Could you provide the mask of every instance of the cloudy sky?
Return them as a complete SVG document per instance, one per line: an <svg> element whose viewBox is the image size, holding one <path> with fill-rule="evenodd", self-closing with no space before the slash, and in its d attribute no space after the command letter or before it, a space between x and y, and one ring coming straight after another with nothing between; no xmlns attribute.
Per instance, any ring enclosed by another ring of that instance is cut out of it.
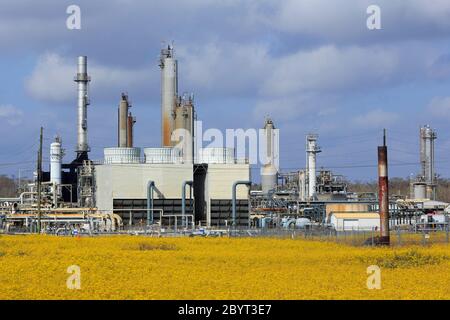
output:
<svg viewBox="0 0 450 320"><path fill-rule="evenodd" d="M401 0L238 0L142 1L120 0L96 1L0 0L0 71L0 133L1 137L0 174L25 174L33 168L38 144L39 126L45 126L45 151L56 133L62 136L68 162L73 159L76 134L76 85L73 81L77 55L88 55L89 62L91 105L88 110L89 138L93 158L101 160L103 147L116 145L116 110L121 92L128 92L137 118L135 141L137 146L158 146L160 141L159 51L164 41L174 43L179 66L179 92L194 92L198 117L206 128L257 128L263 124L264 116L271 116L281 135L281 166L285 171L305 167L304 138L308 132L318 133L323 152L318 156L318 165L328 167L350 179L369 180L376 178L376 146L380 143L382 128L386 127L388 132L390 175L405 177L418 170L418 130L421 125L429 124L437 130L436 163L438 173L450 178L450 0ZM81 7L81 30L68 30L66 9L71 3ZM381 30L368 30L366 7L376 3L381 9Z"/></svg>

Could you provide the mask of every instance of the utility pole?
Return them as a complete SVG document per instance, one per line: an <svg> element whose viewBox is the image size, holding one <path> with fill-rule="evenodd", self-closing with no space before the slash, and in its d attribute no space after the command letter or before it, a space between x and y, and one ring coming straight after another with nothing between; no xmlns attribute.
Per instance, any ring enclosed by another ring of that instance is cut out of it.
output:
<svg viewBox="0 0 450 320"><path fill-rule="evenodd" d="M379 201L380 228L380 239L379 244L384 245L390 245L389 222L389 202L388 179L388 166L387 157L386 134L386 128L383 131L383 146L378 146L378 175L379 179L378 183Z"/></svg>
<svg viewBox="0 0 450 320"><path fill-rule="evenodd" d="M42 154L43 134L43 127L41 127L40 130L40 141L38 153L37 166L37 185L38 191L37 189L38 195L38 218L37 231L39 235L41 232L41 192L42 172Z"/></svg>

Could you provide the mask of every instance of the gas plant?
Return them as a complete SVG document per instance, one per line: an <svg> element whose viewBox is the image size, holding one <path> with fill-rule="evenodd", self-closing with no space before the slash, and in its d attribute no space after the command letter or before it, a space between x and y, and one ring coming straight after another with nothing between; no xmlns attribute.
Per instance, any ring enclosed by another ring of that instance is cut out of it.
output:
<svg viewBox="0 0 450 320"><path fill-rule="evenodd" d="M117 125L117 145L104 148L104 159L91 160L88 139L88 123L89 87L88 60L86 56L79 56L75 79L78 94L77 105L78 114L76 155L71 162L64 163L63 139L58 135L50 145L50 171L41 170L39 165L34 179L17 198L0 199L0 229L4 232L36 232L57 234L130 232L145 233L209 234L226 233L232 230L255 231L269 229L302 229L316 227L341 231L352 229L363 230L389 226L416 223L432 213L437 218L449 205L436 200L436 179L434 165L434 141L437 135L428 125L420 129L420 158L422 169L419 175L411 181L411 196L400 200L389 197L387 187L383 194L356 195L348 192L345 178L326 169L317 169L316 160L322 150L318 145L319 135L312 133L305 136L305 169L282 173L274 163L279 151L275 138L275 123L267 117L262 127L267 161L260 168L260 185L252 183L251 166L247 158L237 158L235 148L202 147L196 138L196 122L197 116L193 94L178 94L178 65L172 45L161 49L159 64L161 75L161 145L157 147L134 147L134 125L139 125L130 110L132 105L126 93L118 94Z"/></svg>

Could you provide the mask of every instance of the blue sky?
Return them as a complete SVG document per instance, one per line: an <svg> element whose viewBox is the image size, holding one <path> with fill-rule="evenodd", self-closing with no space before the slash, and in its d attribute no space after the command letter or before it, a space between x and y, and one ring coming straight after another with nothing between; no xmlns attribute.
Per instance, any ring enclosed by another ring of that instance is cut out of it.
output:
<svg viewBox="0 0 450 320"><path fill-rule="evenodd" d="M88 55L91 78L91 105L88 110L89 142L92 149L91 158L101 159L103 147L116 145L116 108L122 91L127 91L133 104L132 111L137 117L135 145L143 147L158 146L160 110L158 54L163 41L174 41L179 65L179 92L194 92L198 116L205 128L259 128L267 114L271 116L281 135L281 168L287 170L305 167L304 138L308 132L318 133L323 152L318 157L318 165L331 168L352 180L371 180L376 178L376 146L380 143L383 126L388 129L390 176L406 177L418 171L418 128L427 123L437 130L436 153L437 173L450 178L450 2L445 0L368 1L364 0L241 0L141 1L121 0L99 1L16 1L0 0L0 40L3 45L0 54L0 131L1 137L0 174L31 173L36 155L39 127L45 126L45 151L56 133L62 136L68 162L73 159L76 134L76 85L73 81L77 55ZM368 30L366 7L375 3L381 7L381 30ZM68 30L66 9L71 3L81 7L81 30Z"/></svg>

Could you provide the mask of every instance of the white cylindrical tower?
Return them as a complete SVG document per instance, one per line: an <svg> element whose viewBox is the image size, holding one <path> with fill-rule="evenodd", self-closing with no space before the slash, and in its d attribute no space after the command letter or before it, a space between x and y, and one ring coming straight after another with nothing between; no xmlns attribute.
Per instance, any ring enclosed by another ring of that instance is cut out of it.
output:
<svg viewBox="0 0 450 320"><path fill-rule="evenodd" d="M308 177L308 199L314 199L316 191L316 154L322 151L320 149L317 145L318 134L308 134L306 138L307 167Z"/></svg>
<svg viewBox="0 0 450 320"><path fill-rule="evenodd" d="M88 90L88 82L91 80L87 73L87 56L78 56L78 65L77 74L74 81L78 83L78 109L77 138L77 145L76 150L78 154L88 152L89 150L87 139L88 130L87 127L87 106L89 105Z"/></svg>
<svg viewBox="0 0 450 320"><path fill-rule="evenodd" d="M57 184L55 185L59 185L61 184L62 160L63 155L62 152L61 141L60 137L56 136L55 141L51 143L50 148L50 182Z"/></svg>
<svg viewBox="0 0 450 320"><path fill-rule="evenodd" d="M161 76L161 143L162 147L167 147L172 146L171 135L175 127L175 112L178 93L177 59L176 61L173 54L173 47L169 45L167 48L161 50L160 60Z"/></svg>
<svg viewBox="0 0 450 320"><path fill-rule="evenodd" d="M272 190L277 186L278 180L278 174L277 169L274 163L274 131L275 127L271 119L266 119L264 127L264 135L266 143L265 158L264 160L265 162L261 168L261 180L262 190L263 194L267 194L271 190Z"/></svg>

